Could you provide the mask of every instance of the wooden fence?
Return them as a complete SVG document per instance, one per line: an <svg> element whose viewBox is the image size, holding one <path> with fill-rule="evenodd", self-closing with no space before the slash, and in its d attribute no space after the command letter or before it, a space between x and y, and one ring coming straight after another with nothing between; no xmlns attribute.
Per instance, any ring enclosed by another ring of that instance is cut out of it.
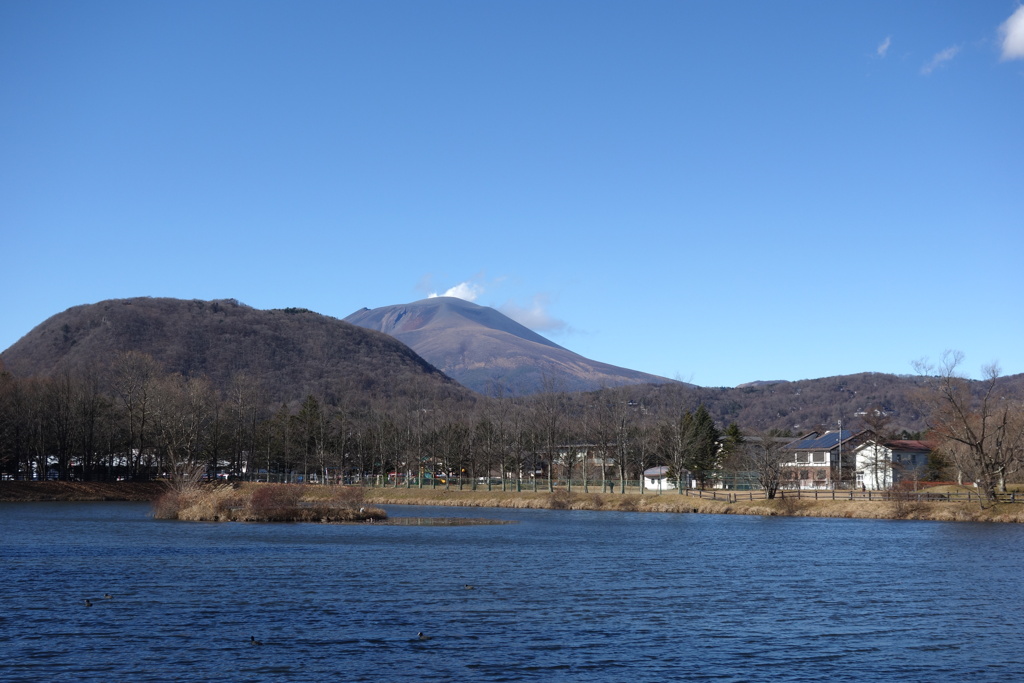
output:
<svg viewBox="0 0 1024 683"><path fill-rule="evenodd" d="M726 502L750 501L767 499L767 493L762 489L742 490L702 489L683 489L681 493L674 488L657 491L640 489L641 482L634 480L621 481L609 479L604 482L575 480L570 483L565 480L505 480L504 487L500 478L495 478L487 482L467 480L442 482L434 480L403 482L396 485L393 481L385 484L383 480L362 482L366 485L393 488L444 488L454 490L525 492L541 492L570 489L574 492L636 494L648 496L677 496L682 495ZM940 493L921 488L917 490L885 490L881 491L840 489L779 489L775 496L780 499L887 502L895 501L950 502L977 502L985 498L980 491L967 489ZM1024 492L1008 492L996 495L999 503L1016 503L1018 494L1024 503Z"/></svg>
<svg viewBox="0 0 1024 683"><path fill-rule="evenodd" d="M938 493L925 490L907 491L871 491L820 489L780 489L775 496L781 499L854 501L898 501L945 502L963 502L980 501L985 497L980 492L968 490ZM767 499L767 493L763 490L735 491L684 489L683 495L728 502L760 500ZM997 493L997 500L1001 503L1017 503L1017 492ZM1024 502L1024 493L1022 493L1020 502Z"/></svg>

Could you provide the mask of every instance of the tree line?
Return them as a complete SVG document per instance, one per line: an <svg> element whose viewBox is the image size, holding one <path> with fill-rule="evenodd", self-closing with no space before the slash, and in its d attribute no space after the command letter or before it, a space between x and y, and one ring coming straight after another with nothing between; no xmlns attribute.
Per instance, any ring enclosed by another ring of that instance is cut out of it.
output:
<svg viewBox="0 0 1024 683"><path fill-rule="evenodd" d="M627 400L614 390L575 394L552 389L539 395L444 402L407 397L345 405L310 394L301 402L268 405L261 382L243 373L235 374L224 388L215 386L207 377L165 372L153 358L138 351L120 352L109 367L64 370L50 377L17 378L0 371L0 472L5 478L78 480L147 479L202 468L207 477L224 476L287 481L385 481L397 484L413 477L442 478L445 483L502 477L528 482L543 479L549 487L553 478L609 482L639 479L645 468L668 462L676 473L691 472L704 483L721 464L715 444L720 434L703 405L670 419L655 418L643 404Z"/></svg>
<svg viewBox="0 0 1024 683"><path fill-rule="evenodd" d="M0 473L4 478L105 480L157 478L199 469L208 477L224 476L284 481L387 482L396 485L426 478L450 483L500 479L551 487L553 480L614 483L638 480L647 468L663 464L677 484L703 486L739 477L772 493L784 483L785 432L760 426L716 425L704 404L654 405L631 399L628 387L573 394L549 385L541 394L522 397L478 397L471 401L408 396L346 403L310 394L304 400L272 405L259 379L239 372L217 387L207 377L165 372L153 358L137 351L120 352L109 366L65 370L48 377L16 378L0 369ZM962 356L954 354L926 373L920 401L929 410L933 438L956 476L975 482L991 497L1017 478L1024 467L1024 408L1003 387L997 368L988 368L984 382L972 382L958 374ZM882 423L872 419L880 411L866 411L865 424L884 436Z"/></svg>

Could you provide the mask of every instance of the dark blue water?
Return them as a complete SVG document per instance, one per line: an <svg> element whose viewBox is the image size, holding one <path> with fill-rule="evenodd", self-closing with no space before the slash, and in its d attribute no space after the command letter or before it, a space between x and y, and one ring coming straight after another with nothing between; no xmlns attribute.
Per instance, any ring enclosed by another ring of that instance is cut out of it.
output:
<svg viewBox="0 0 1024 683"><path fill-rule="evenodd" d="M146 505L119 503L0 505L0 681L521 681L855 681L1024 681L1024 526L591 512L391 507L392 516L466 516L516 520L518 524L494 526L352 526L154 522ZM251 634L265 644L248 645Z"/></svg>

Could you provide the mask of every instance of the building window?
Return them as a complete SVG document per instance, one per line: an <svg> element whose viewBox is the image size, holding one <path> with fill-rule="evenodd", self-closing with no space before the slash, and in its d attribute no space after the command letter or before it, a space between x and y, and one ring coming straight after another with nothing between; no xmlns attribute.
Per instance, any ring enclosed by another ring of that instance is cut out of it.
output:
<svg viewBox="0 0 1024 683"><path fill-rule="evenodd" d="M808 462L808 453L797 453L796 456L796 462L800 463L804 463Z"/></svg>
<svg viewBox="0 0 1024 683"><path fill-rule="evenodd" d="M820 463L825 463L825 453L821 452L816 452L812 454L813 462Z"/></svg>

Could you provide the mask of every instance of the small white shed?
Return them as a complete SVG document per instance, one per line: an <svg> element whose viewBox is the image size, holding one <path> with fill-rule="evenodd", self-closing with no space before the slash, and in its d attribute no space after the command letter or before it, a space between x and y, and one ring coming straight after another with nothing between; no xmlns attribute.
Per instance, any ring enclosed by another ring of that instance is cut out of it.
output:
<svg viewBox="0 0 1024 683"><path fill-rule="evenodd" d="M646 469L643 473L643 485L645 490L653 490L657 491L672 490L676 490L676 481L669 479L668 473L669 471L669 466L657 466Z"/></svg>

